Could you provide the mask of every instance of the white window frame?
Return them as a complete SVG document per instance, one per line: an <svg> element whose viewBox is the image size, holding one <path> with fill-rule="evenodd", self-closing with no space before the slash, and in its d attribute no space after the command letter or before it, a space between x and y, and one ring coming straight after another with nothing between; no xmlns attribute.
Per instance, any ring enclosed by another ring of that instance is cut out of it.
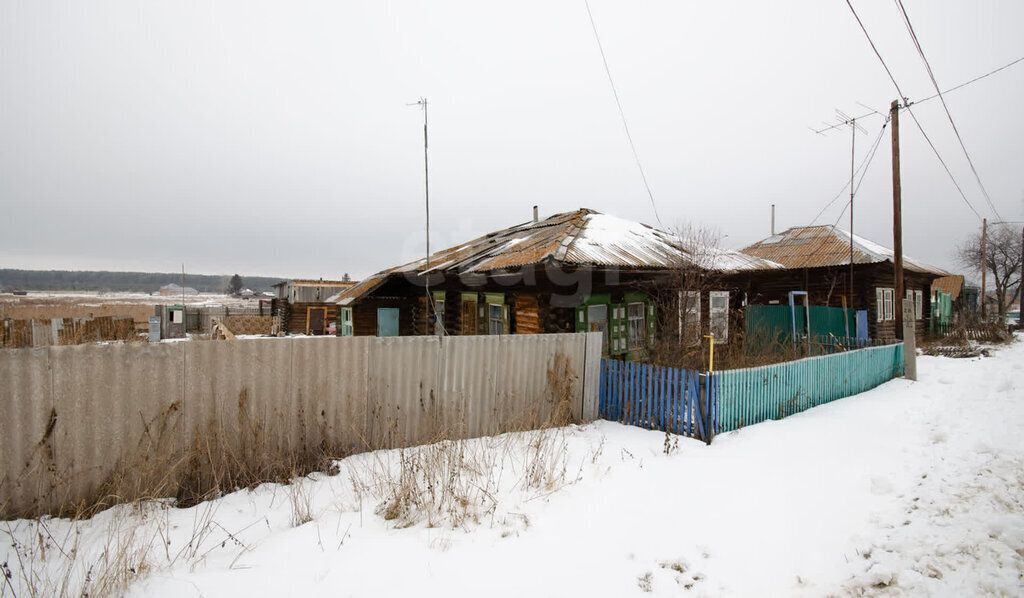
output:
<svg viewBox="0 0 1024 598"><path fill-rule="evenodd" d="M627 304L626 312L627 318L627 329L628 345L629 349L634 349L642 347L646 336L646 311L644 302L633 302ZM638 317L634 312L634 307L638 307Z"/></svg>
<svg viewBox="0 0 1024 598"><path fill-rule="evenodd" d="M728 342L729 330L729 291L711 291L708 293L709 299L709 330L714 336L714 344L724 344ZM724 307L716 308L714 299L724 299Z"/></svg>
<svg viewBox="0 0 1024 598"><path fill-rule="evenodd" d="M923 319L923 290L915 290L915 315L917 320Z"/></svg>
<svg viewBox="0 0 1024 598"><path fill-rule="evenodd" d="M610 308L608 304L593 304L585 306L587 329L592 332L597 331L602 332L602 342L605 350L609 347L610 334L609 319ZM595 313L603 310L603 317L595 317Z"/></svg>
<svg viewBox="0 0 1024 598"><path fill-rule="evenodd" d="M678 291L678 321L679 339L681 344L685 343L691 345L700 343L701 303L701 296L699 291ZM687 329L692 323L694 326L694 332L692 336L687 336Z"/></svg>
<svg viewBox="0 0 1024 598"><path fill-rule="evenodd" d="M500 335L503 331L503 308L502 304L488 303L487 306L487 312L488 334L491 335ZM498 316L497 318L493 318L493 308L497 308ZM497 332L495 332L493 327L496 322L497 328Z"/></svg>
<svg viewBox="0 0 1024 598"><path fill-rule="evenodd" d="M876 303L877 321L890 321L895 319L894 314L894 288L876 287Z"/></svg>

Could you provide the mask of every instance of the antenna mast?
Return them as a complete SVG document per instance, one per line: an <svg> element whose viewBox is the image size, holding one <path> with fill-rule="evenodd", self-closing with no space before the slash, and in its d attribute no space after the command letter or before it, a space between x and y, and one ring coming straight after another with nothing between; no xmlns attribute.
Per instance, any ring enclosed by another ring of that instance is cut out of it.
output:
<svg viewBox="0 0 1024 598"><path fill-rule="evenodd" d="M432 310L432 304L429 287L429 275L428 271L430 267L429 234L429 174L428 151L428 99L422 96L417 102L407 105L416 105L422 108L424 116L423 134L424 140L424 167L425 177L424 181L425 199L425 266L424 271L425 297L424 334L429 334L429 326Z"/></svg>
<svg viewBox="0 0 1024 598"><path fill-rule="evenodd" d="M855 143L857 130L867 133L861 126L856 123L857 118L849 116L843 112L837 109L836 112L839 120L844 124L850 126L851 132L850 204L849 275L847 289L848 302L852 302L854 266L854 206L855 184Z"/></svg>

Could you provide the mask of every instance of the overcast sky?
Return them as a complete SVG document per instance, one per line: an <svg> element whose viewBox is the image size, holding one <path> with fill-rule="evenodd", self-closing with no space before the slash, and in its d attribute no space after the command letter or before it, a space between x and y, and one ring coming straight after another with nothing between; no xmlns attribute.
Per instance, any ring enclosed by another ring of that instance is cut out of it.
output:
<svg viewBox="0 0 1024 598"><path fill-rule="evenodd" d="M420 256L423 249L423 112L406 104L428 97L430 123L431 247L437 249L528 220L536 203L542 216L583 207L658 225L625 135L584 2L261 2L115 1L64 2L0 0L0 268L177 271L183 261L189 272L336 278L347 272L356 278ZM809 224L849 179L851 134L847 127L822 136L808 130L835 121L836 108L855 116L869 112L857 102L885 112L897 93L844 1L752 2L590 2L591 11L664 228L692 225L717 229L727 247L740 248L769 234L770 203L777 204L777 229ZM1004 220L1024 220L1024 62L947 95L947 104L994 205ZM1024 56L1024 2L905 0L906 10L943 91ZM905 253L943 267L954 267L954 244L981 226L905 111L900 120ZM913 101L935 94L896 6L887 0L853 3L904 93ZM855 233L891 247L891 152L888 128L855 200ZM994 219L937 98L913 109L977 212ZM856 140L857 163L865 158L884 122L871 115ZM816 223L849 225L841 197Z"/></svg>

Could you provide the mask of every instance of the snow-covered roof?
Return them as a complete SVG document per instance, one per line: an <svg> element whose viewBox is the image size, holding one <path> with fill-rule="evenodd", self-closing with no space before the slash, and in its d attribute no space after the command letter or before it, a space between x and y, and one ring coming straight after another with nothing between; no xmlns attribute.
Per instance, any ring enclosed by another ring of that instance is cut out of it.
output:
<svg viewBox="0 0 1024 598"><path fill-rule="evenodd" d="M824 225L807 227L795 227L760 241L741 250L745 254L773 261L789 268L804 268L836 266L849 264L851 259L851 233L835 226ZM894 250L853 234L853 262L858 265L894 261ZM903 255L904 269L941 276L950 274L942 269Z"/></svg>
<svg viewBox="0 0 1024 598"><path fill-rule="evenodd" d="M413 273L449 272L461 274L482 273L543 263L583 266L662 270L686 264L696 264L711 270L730 271L782 268L777 264L752 256L703 244L645 224L585 209L558 214L537 222L528 222L488 234L463 244L430 255L429 269L425 258L372 275L350 289L346 289L328 300L346 304L379 286L391 275Z"/></svg>

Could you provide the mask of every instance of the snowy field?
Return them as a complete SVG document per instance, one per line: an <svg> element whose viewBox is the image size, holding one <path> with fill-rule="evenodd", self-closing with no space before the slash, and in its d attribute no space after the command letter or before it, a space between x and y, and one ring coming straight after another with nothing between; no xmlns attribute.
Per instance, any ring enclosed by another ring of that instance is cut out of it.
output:
<svg viewBox="0 0 1024 598"><path fill-rule="evenodd" d="M918 358L920 381L895 380L874 390L776 422L768 422L717 437L712 446L608 422L400 451L381 451L340 461L338 474L305 479L291 486L265 485L186 510L156 505L114 508L80 524L60 520L0 522L0 555L11 578L1 596L28 596L28 575L42 595L59 594L62 582L75 597L87 573L94 589L110 576L128 581L128 596L509 596L927 596L1024 595L1024 412L1024 343L1018 341L980 359Z"/></svg>

